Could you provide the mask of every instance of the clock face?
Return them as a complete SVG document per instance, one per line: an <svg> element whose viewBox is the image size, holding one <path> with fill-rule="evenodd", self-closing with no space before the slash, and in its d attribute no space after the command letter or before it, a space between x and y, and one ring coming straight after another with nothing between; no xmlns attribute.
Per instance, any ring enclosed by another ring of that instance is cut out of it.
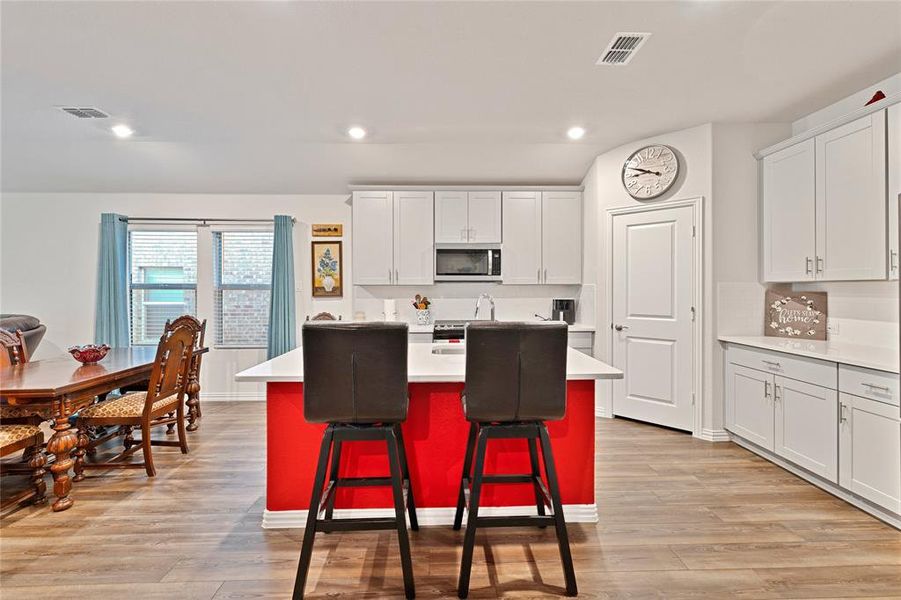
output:
<svg viewBox="0 0 901 600"><path fill-rule="evenodd" d="M655 198L665 193L673 184L678 176L679 168L678 158L670 147L663 145L652 145L640 149L631 155L624 165L622 173L622 182L627 192L634 198L643 200Z"/></svg>

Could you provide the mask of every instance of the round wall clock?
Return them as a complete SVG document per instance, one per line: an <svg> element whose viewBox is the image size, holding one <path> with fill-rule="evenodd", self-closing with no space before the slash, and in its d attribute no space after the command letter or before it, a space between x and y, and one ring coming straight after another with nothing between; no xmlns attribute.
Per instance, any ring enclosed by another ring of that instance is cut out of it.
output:
<svg viewBox="0 0 901 600"><path fill-rule="evenodd" d="M678 176L680 166L677 155L669 146L656 144L644 147L633 153L624 164L622 172L622 182L628 194L636 199L643 200L653 199L660 196L670 189Z"/></svg>

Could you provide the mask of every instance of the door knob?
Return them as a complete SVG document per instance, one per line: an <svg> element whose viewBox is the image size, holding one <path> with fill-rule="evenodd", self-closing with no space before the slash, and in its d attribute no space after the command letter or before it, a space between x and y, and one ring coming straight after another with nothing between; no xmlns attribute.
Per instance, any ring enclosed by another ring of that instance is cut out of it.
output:
<svg viewBox="0 0 901 600"><path fill-rule="evenodd" d="M620 325L614 325L614 329L617 331L622 331L630 328L628 326Z"/></svg>

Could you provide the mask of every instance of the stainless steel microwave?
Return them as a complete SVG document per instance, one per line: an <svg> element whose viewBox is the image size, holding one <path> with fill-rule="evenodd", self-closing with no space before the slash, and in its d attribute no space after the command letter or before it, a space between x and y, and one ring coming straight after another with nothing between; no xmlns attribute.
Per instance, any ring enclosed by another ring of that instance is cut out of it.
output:
<svg viewBox="0 0 901 600"><path fill-rule="evenodd" d="M435 281L501 281L501 246L497 244L436 244L435 249Z"/></svg>

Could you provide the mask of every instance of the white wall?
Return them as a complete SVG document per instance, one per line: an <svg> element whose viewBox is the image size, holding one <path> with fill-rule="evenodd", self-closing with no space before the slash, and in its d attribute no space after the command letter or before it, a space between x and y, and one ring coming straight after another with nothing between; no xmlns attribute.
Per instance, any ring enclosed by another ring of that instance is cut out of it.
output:
<svg viewBox="0 0 901 600"><path fill-rule="evenodd" d="M115 212L135 217L270 218L276 214L292 215L297 219L294 242L297 295L298 328L306 315L325 310L351 318L351 213L348 195L224 195L172 194L7 194L0 199L0 312L33 314L47 325L47 333L35 357L39 359L61 353L70 345L87 343L93 340L99 222L101 212ZM310 295L311 258L310 253L310 223L344 223L343 237L345 297L338 299L312 299ZM265 349L213 350L204 359L201 396L212 398L264 398L264 385L233 382L234 373L265 360Z"/></svg>

